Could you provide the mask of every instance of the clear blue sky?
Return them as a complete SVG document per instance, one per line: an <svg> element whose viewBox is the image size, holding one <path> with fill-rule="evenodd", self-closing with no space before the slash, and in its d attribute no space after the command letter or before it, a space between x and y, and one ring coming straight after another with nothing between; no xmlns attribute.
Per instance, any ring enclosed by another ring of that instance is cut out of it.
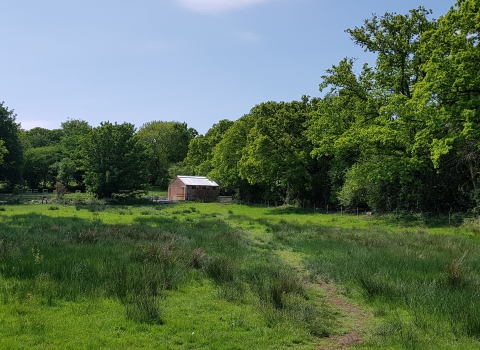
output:
<svg viewBox="0 0 480 350"><path fill-rule="evenodd" d="M407 13L409 9L423 6L434 11L434 19L446 13L455 1L439 0L158 0L116 1L112 0L4 0L1 7L0 36L0 99L10 109L14 109L23 128L43 127L50 129L60 128L60 123L69 119L82 119L97 127L103 121L132 123L137 127L154 120L185 122L202 134L221 119L236 120L258 103L269 101L290 101L300 99L302 95L319 96L318 85L324 71L345 57L356 57L362 62L375 59L352 44L344 29L358 27L373 13L382 14L386 12Z"/></svg>

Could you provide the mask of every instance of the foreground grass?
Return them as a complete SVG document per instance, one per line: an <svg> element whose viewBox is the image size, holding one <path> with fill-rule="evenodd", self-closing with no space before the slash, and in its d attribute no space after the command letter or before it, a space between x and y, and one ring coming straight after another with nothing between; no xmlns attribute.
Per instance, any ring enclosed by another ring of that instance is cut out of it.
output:
<svg viewBox="0 0 480 350"><path fill-rule="evenodd" d="M351 345L360 348L423 349L470 349L480 347L480 291L479 260L480 247L475 227L430 225L422 220L406 220L402 218L311 214L287 208L255 208L237 205L187 203L173 206L127 207L85 206L81 207L46 205L4 207L0 214L0 348L8 348L195 348L263 349L300 348L336 348L330 340L357 327L362 333L363 343ZM362 327L328 302L318 285L321 280L334 284L347 300L357 305L370 315Z"/></svg>
<svg viewBox="0 0 480 350"><path fill-rule="evenodd" d="M309 291L303 280L271 251L256 247L246 234L213 215L190 217L186 214L199 213L193 208L164 213L156 208L104 208L100 211L74 207L16 206L2 212L0 226L0 324L9 326L0 327L0 348L116 348L121 346L131 348L273 348L312 348L318 338L327 336L333 329L334 315L329 308L309 299Z"/></svg>

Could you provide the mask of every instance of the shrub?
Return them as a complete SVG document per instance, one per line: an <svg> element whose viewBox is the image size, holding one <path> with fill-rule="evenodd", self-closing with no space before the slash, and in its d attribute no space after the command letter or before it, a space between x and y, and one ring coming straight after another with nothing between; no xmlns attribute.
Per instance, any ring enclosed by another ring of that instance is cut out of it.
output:
<svg viewBox="0 0 480 350"><path fill-rule="evenodd" d="M57 198L63 198L64 196L67 192L67 188L61 183L56 183L55 188Z"/></svg>

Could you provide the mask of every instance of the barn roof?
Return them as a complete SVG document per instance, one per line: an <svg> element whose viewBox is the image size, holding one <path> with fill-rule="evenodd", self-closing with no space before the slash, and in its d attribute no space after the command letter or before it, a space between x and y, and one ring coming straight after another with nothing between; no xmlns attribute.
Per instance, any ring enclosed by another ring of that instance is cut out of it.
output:
<svg viewBox="0 0 480 350"><path fill-rule="evenodd" d="M186 176L180 175L176 177L179 178L185 185L202 186L211 186L215 187L216 186L220 186L214 181L212 181L205 177L201 176Z"/></svg>

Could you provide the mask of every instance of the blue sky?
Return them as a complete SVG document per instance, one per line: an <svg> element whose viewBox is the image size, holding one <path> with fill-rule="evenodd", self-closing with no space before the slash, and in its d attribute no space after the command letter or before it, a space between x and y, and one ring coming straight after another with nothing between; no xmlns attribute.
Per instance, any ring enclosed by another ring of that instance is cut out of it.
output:
<svg viewBox="0 0 480 350"><path fill-rule="evenodd" d="M153 120L185 122L202 134L221 119L236 120L260 102L299 100L302 95L319 96L318 85L324 71L345 57L358 58L359 62L372 62L374 58L352 43L344 30L358 26L373 13L382 14L386 12L407 13L409 9L423 6L434 11L434 19L446 13L455 2L443 0L328 0L139 0L135 1L91 0L4 0L1 7L0 36L0 99L10 109L14 109L23 128L43 127L50 129L60 128L60 123L69 119L82 119L97 127L101 121L129 122L138 127Z"/></svg>

